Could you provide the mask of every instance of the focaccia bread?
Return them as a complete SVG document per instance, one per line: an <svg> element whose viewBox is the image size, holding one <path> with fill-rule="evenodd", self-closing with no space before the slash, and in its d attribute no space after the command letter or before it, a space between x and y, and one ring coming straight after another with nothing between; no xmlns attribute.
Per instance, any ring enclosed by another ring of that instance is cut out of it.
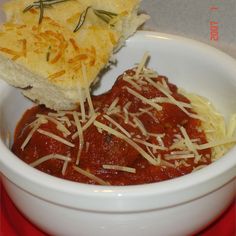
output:
<svg viewBox="0 0 236 236"><path fill-rule="evenodd" d="M41 0L37 1L29 0L11 0L4 5L7 21L0 27L0 77L15 87L21 88L24 95L39 104L45 104L46 106L55 110L63 110L74 109L81 101L85 99L85 92L96 79L100 71L108 64L109 60L115 51L119 49L126 38L133 34L139 26L147 20L148 16L144 14L138 14L139 0Z"/></svg>

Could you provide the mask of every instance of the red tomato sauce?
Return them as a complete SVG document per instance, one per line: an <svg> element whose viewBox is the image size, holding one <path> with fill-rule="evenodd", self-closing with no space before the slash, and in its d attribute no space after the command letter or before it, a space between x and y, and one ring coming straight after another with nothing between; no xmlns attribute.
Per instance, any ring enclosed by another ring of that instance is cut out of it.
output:
<svg viewBox="0 0 236 236"><path fill-rule="evenodd" d="M84 142L81 148L80 137L72 138L73 134L78 132L71 112L65 115L70 121L70 125L60 118L58 119L72 133L66 137L50 119L47 123L40 125L40 129L54 134L61 137L74 144L75 146L71 147L52 138L35 131L24 149L20 148L32 129L31 123L37 119L37 114L51 115L56 112L41 106L37 106L27 110L19 122L16 128L14 142L12 150L20 159L29 164L40 158L49 154L60 154L71 158L63 175L62 171L64 160L52 159L39 164L36 168L48 174L61 178L82 183L93 184L98 184L97 182L78 172L74 169L79 149L81 150L78 167L88 172L112 185L132 185L157 182L170 179L190 173L195 168L201 165L207 165L211 163L211 149L198 150L198 154L202 157L197 163L194 158L168 160L168 155L183 150L171 148L176 139L183 136L180 131L180 127L184 127L189 137L197 143L202 144L207 142L205 133L201 128L201 120L189 116L177 106L168 102L159 103L162 109L158 110L146 103L129 92L126 88L127 86L147 99L152 99L160 97L166 97L163 93L144 80L140 85L141 91L134 87L129 83L123 79L123 74L117 80L111 90L104 94L97 96L92 96L92 100L94 109L97 114L96 120L122 133L117 127L104 117L108 112L110 117L127 131L131 135L131 139L135 142L148 154L160 161L159 165L153 165L138 152L137 150L124 140L112 134L98 128L93 124L88 127L83 133ZM180 102L190 104L189 100L179 93L176 86L168 82L167 78L163 76L159 76L151 79L155 82L158 82L166 86L174 98ZM134 168L135 173L131 173L124 171L108 169L103 168L103 165L116 165ZM116 98L119 98L116 105L117 111L113 113L107 110ZM157 150L153 147L137 142L140 140L144 141L150 144L165 147L164 150ZM125 71L126 75L134 75L134 70ZM84 103L87 116L89 112L89 105ZM90 118L86 117L86 122L80 121L82 128ZM140 124L144 126L146 134L140 129ZM187 111L194 114L191 108L186 108ZM81 112L79 107L76 112ZM135 116L139 120L135 122Z"/></svg>

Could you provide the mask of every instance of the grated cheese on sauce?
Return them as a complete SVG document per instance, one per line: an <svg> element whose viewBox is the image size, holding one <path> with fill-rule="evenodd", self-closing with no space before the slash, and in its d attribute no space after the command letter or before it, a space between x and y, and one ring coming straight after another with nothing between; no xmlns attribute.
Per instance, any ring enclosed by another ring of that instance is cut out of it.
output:
<svg viewBox="0 0 236 236"><path fill-rule="evenodd" d="M74 144L70 142L65 139L64 139L59 136L47 131L41 129L37 129L37 133L38 131L39 133L49 137L68 146L71 147L75 147L75 146Z"/></svg>
<svg viewBox="0 0 236 236"><path fill-rule="evenodd" d="M170 99L171 102L177 106L185 113L189 116L196 119L203 120L204 120L204 118L198 115L188 112L183 105L172 96L165 87L158 82L156 83L152 80L148 78L144 78L157 89L159 90Z"/></svg>
<svg viewBox="0 0 236 236"><path fill-rule="evenodd" d="M82 72L83 78L85 85L85 90L86 98L88 102L90 113L89 111L90 116L94 115L95 113L92 101L90 94L89 88L87 74L86 67L82 62Z"/></svg>
<svg viewBox="0 0 236 236"><path fill-rule="evenodd" d="M129 144L141 154L144 158L148 160L151 164L156 165L158 164L153 158L138 145L131 139L130 139L121 133L101 123L97 121L95 121L94 124L97 127L103 129L103 130L108 132L108 133L112 134L117 137L125 141Z"/></svg>
<svg viewBox="0 0 236 236"><path fill-rule="evenodd" d="M104 115L102 116L113 124L121 131L129 138L131 138L131 134L128 132L119 124L113 119L107 115Z"/></svg>
<svg viewBox="0 0 236 236"><path fill-rule="evenodd" d="M34 122L34 126L32 130L31 130L23 143L22 143L21 148L23 151L24 149L29 142L33 135L38 129L41 125L42 124L47 123L47 121L43 120L45 119L39 118L35 121L37 122Z"/></svg>
<svg viewBox="0 0 236 236"><path fill-rule="evenodd" d="M139 99L145 104L148 104L153 107L157 110L159 111L162 110L162 107L159 105L151 101L151 100L144 97L138 93L128 87L125 87L129 93L133 95Z"/></svg>
<svg viewBox="0 0 236 236"><path fill-rule="evenodd" d="M184 138L186 146L187 146L189 150L193 152L195 156L195 160L193 161L196 163L198 163L201 158L201 157L198 153L196 149L194 144L192 142L187 133L186 129L184 127L180 127L180 130Z"/></svg>
<svg viewBox="0 0 236 236"><path fill-rule="evenodd" d="M91 173L76 166L73 166L73 169L83 175L87 177L92 180L101 185L110 185L109 183L96 176Z"/></svg>
<svg viewBox="0 0 236 236"><path fill-rule="evenodd" d="M64 161L63 167L62 170L62 175L65 175L66 169L69 161L70 163L71 159L72 158L65 156L64 156L60 154L50 154L45 156L44 156L29 164L30 166L35 167L47 161L52 159L56 159Z"/></svg>
<svg viewBox="0 0 236 236"><path fill-rule="evenodd" d="M114 165L110 165L106 164L106 165L101 166L105 169L113 170L122 171L130 173L136 173L136 169L134 168L123 166Z"/></svg>
<svg viewBox="0 0 236 236"><path fill-rule="evenodd" d="M83 132L78 116L76 112L73 112L73 117L75 121L76 126L79 138L79 149L77 155L76 161L76 165L80 164L79 163L80 158L81 154L84 144L84 139Z"/></svg>

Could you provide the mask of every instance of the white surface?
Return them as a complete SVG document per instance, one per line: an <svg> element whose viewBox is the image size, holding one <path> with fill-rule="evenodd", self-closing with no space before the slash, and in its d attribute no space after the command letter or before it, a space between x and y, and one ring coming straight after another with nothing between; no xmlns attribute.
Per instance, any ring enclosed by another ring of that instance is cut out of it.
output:
<svg viewBox="0 0 236 236"><path fill-rule="evenodd" d="M3 175L4 184L10 196L18 207L37 225L49 233L59 235L76 235L97 236L120 235L139 235L156 236L156 232L160 235L188 235L200 229L214 219L228 206L235 195L236 147L231 150L225 157L203 169L191 174L171 180L153 184L121 187L88 185L70 182L50 176L28 166L12 154L0 139L0 170ZM224 54L207 46L193 41L174 36L149 32L140 32L128 41L127 46L120 51L118 55L120 63L103 78L103 82L107 80L106 87L100 88L100 92L105 90L114 83L110 79L140 60L144 51L149 50L151 55L150 65L161 73L170 76L170 81L175 82L182 87L211 97L218 107L226 114L235 112L235 100L231 100L236 94L236 61ZM0 81L0 127L1 131L12 129L23 110L30 106L27 100L14 89Z"/></svg>

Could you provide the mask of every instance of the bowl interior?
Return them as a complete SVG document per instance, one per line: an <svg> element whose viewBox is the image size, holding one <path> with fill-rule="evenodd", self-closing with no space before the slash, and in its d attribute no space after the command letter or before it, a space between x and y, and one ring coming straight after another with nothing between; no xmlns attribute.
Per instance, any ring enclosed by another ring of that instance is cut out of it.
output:
<svg viewBox="0 0 236 236"><path fill-rule="evenodd" d="M140 31L133 37L129 39L125 47L120 50L116 55L118 63L105 73L93 93L100 94L110 89L118 76L126 70L135 66L140 62L144 53L149 52L150 56L149 67L155 69L158 73L168 77L169 81L186 90L203 96L209 99L215 106L227 119L229 115L236 112L236 63L233 59L221 52L203 44L190 40L175 36L150 32ZM3 141L5 141L7 132L10 132L12 142L15 127L18 121L25 110L34 104L22 95L20 91L11 87L0 81L0 127Z"/></svg>
<svg viewBox="0 0 236 236"><path fill-rule="evenodd" d="M102 79L93 94L100 94L110 89L117 77L126 70L133 67L140 62L144 53L148 51L151 56L148 66L156 70L159 74L166 75L169 79L169 81L186 90L204 96L210 100L216 107L227 119L229 115L236 112L236 64L235 60L223 53L215 49L200 43L177 36L163 34L144 31L140 31L134 36L128 40L126 46L119 51L116 55L118 63L110 70L103 75ZM25 110L34 104L23 96L18 89L12 88L4 82L0 80L0 128L1 138L0 142L6 147L7 140L7 133L10 132L12 143L15 126ZM3 161L3 157L0 155L0 161ZM13 155L8 158L15 158ZM25 171L24 175L28 175Z"/></svg>

